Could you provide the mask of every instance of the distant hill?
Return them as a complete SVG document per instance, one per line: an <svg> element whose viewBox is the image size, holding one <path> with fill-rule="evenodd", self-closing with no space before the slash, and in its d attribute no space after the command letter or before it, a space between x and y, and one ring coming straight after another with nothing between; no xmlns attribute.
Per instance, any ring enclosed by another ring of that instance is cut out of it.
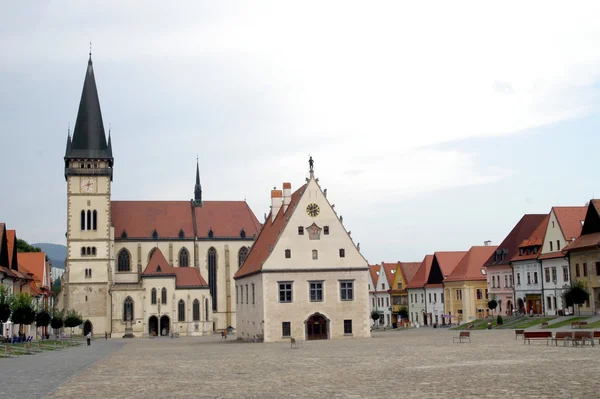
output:
<svg viewBox="0 0 600 399"><path fill-rule="evenodd" d="M58 244L44 243L36 243L30 245L41 248L46 254L50 260L53 267L64 268L66 258L67 254L67 250L66 246Z"/></svg>

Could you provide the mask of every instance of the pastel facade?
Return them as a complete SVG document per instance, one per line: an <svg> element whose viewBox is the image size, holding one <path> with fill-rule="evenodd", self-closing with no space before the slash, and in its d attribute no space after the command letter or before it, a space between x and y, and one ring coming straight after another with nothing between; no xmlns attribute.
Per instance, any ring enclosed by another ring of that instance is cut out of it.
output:
<svg viewBox="0 0 600 399"><path fill-rule="evenodd" d="M291 183L284 183L283 190L272 190L271 195L272 205L270 213L256 241L244 263L234 276L238 302L237 313L238 339L264 339L265 343L288 340L293 337L302 340L370 337L369 269L367 261L362 256L316 180L311 169L310 177L307 183L291 194Z"/></svg>
<svg viewBox="0 0 600 399"><path fill-rule="evenodd" d="M260 224L245 201L203 201L198 165L193 199L189 201L113 201L111 188L114 162L110 132L107 141L104 129L91 57L87 69L78 113L73 136L68 136L64 160L67 185L67 254L60 307L79 311L84 319L84 331L103 336L106 331L120 336L130 324L135 336L175 331L181 334L198 335L236 326L233 276L245 258L260 229ZM159 279L143 275L153 256L158 250L167 263L165 267L193 269L197 272L171 273L178 278ZM151 304L152 289L167 290L166 303ZM203 280L206 275L208 290L203 286L188 288ZM184 312L179 312L179 301L184 301ZM194 302L199 303L200 311L194 312ZM180 320L179 313L185 313L185 322ZM133 320L126 320L128 312ZM194 314L200 317L194 321ZM156 327L156 318L160 325Z"/></svg>
<svg viewBox="0 0 600 399"><path fill-rule="evenodd" d="M425 293L425 288L433 260L433 255L426 255L421 263L412 279L407 286L407 290L409 306L409 318L412 325L426 325L430 322L427 316L427 311Z"/></svg>
<svg viewBox="0 0 600 399"><path fill-rule="evenodd" d="M398 313L403 307L409 312L409 300L407 288L408 285L418 270L421 264L420 262L398 262L395 266L395 271L393 274L393 278L390 289L392 308L392 323L402 323L410 321L410 312L409 315L409 320L402 320Z"/></svg>
<svg viewBox="0 0 600 399"><path fill-rule="evenodd" d="M445 297L444 284L447 277L452 273L454 269L465 255L467 251L449 251L447 252L435 252L433 258L431 268L425 286L425 294L428 325L439 324L455 323L460 317L457 313L453 312L451 307L447 307Z"/></svg>
<svg viewBox="0 0 600 399"><path fill-rule="evenodd" d="M371 306L371 313L375 312L379 314L379 319L375 322L373 322L374 327L391 327L392 319L392 298L390 294L390 288L389 279L393 279L392 267L395 274L395 265L391 264L387 264L383 263L379 265L369 265L369 298Z"/></svg>

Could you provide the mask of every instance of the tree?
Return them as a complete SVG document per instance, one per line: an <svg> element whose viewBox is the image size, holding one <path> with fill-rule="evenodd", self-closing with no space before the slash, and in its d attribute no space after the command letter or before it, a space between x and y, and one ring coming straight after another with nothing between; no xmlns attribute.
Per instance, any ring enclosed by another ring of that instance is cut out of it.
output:
<svg viewBox="0 0 600 399"><path fill-rule="evenodd" d="M78 326L82 324L83 322L81 315L76 311L74 310L70 310L67 314L65 318L64 323L65 327L71 328L71 329Z"/></svg>
<svg viewBox="0 0 600 399"><path fill-rule="evenodd" d="M42 331L42 335L45 335L46 332L45 329L50 323L52 317L46 307L44 307L38 311L35 318L37 328L38 327L44 327L44 330Z"/></svg>
<svg viewBox="0 0 600 399"><path fill-rule="evenodd" d="M42 252L41 248L32 246L26 241L22 239L17 238L16 243L17 248L17 252Z"/></svg>
<svg viewBox="0 0 600 399"><path fill-rule="evenodd" d="M409 316L409 314L408 309L404 306L403 306L399 309L398 314L398 315L402 317L402 319L408 320Z"/></svg>
<svg viewBox="0 0 600 399"><path fill-rule="evenodd" d="M35 312L33 304L34 297L27 293L18 293L13 296L13 300L11 302L11 309L12 313L11 318L14 323L19 325L19 330L21 333L21 325L30 325L35 319Z"/></svg>
<svg viewBox="0 0 600 399"><path fill-rule="evenodd" d="M494 298L493 298L489 301L488 302L488 308L493 311L498 307L498 303L496 299Z"/></svg>
<svg viewBox="0 0 600 399"><path fill-rule="evenodd" d="M56 330L62 328L64 324L64 310L58 311L59 310L54 310L52 318L50 322L51 327Z"/></svg>
<svg viewBox="0 0 600 399"><path fill-rule="evenodd" d="M1 325L7 322L11 314L11 309L12 295L6 286L0 283L0 325ZM4 329L0 330L0 336L4 330L3 330Z"/></svg>
<svg viewBox="0 0 600 399"><path fill-rule="evenodd" d="M498 315L497 318L497 324L498 326L503 325L503 319L501 315Z"/></svg>
<svg viewBox="0 0 600 399"><path fill-rule="evenodd" d="M580 316L580 306L586 302L589 298L589 293L583 281L579 280L571 284L565 294L565 299L568 306L573 306L574 304L578 306L578 311Z"/></svg>
<svg viewBox="0 0 600 399"><path fill-rule="evenodd" d="M374 325L375 325L378 320L379 320L380 316L378 312L374 311L372 311L371 316L372 321L373 319Z"/></svg>

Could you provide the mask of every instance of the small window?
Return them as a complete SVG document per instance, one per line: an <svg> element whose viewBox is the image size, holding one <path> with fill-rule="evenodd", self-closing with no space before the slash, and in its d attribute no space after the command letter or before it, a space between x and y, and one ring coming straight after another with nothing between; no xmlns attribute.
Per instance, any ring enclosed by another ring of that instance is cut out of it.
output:
<svg viewBox="0 0 600 399"><path fill-rule="evenodd" d="M98 167L98 162L94 162L94 168L97 169Z"/></svg>
<svg viewBox="0 0 600 399"><path fill-rule="evenodd" d="M80 166L81 168L85 168L85 164L82 162Z"/></svg>
<svg viewBox="0 0 600 399"><path fill-rule="evenodd" d="M344 320L344 334L349 335L353 334L352 333L352 320Z"/></svg>
<svg viewBox="0 0 600 399"><path fill-rule="evenodd" d="M152 288L151 293L151 304L154 305L157 303L157 292L156 288Z"/></svg>
<svg viewBox="0 0 600 399"><path fill-rule="evenodd" d="M586 277L588 276L587 263L583 263L583 276Z"/></svg>
<svg viewBox="0 0 600 399"><path fill-rule="evenodd" d="M318 251L316 250L312 250L312 258L313 260L317 260L318 258Z"/></svg>
<svg viewBox="0 0 600 399"><path fill-rule="evenodd" d="M255 304L255 285L256 284L252 283L252 304Z"/></svg>
<svg viewBox="0 0 600 399"><path fill-rule="evenodd" d="M298 235L304 235L304 230L303 226L298 226Z"/></svg>
<svg viewBox="0 0 600 399"><path fill-rule="evenodd" d="M329 226L325 226L324 225L323 230L324 235L329 235Z"/></svg>
<svg viewBox="0 0 600 399"><path fill-rule="evenodd" d="M557 240L556 243L557 250L560 250L561 249L560 244L560 240Z"/></svg>
<svg viewBox="0 0 600 399"><path fill-rule="evenodd" d="M249 293L248 284L246 284L246 304L250 303L249 302L248 300L249 298Z"/></svg>
<svg viewBox="0 0 600 399"><path fill-rule="evenodd" d="M96 247L92 247L91 250L91 252L92 256L96 256Z"/></svg>
<svg viewBox="0 0 600 399"><path fill-rule="evenodd" d="M285 252L285 258L289 258L287 259L291 258L291 251L290 249L286 249Z"/></svg>
<svg viewBox="0 0 600 399"><path fill-rule="evenodd" d="M81 256L85 256L86 255L86 251L85 247L82 247L81 250Z"/></svg>
<svg viewBox="0 0 600 399"><path fill-rule="evenodd" d="M341 248L340 250L339 248L339 256L340 258L344 258L345 256L345 249Z"/></svg>
<svg viewBox="0 0 600 399"><path fill-rule="evenodd" d="M279 283L279 302L284 303L291 303L292 301L292 283L290 282L286 282L282 283Z"/></svg>
<svg viewBox="0 0 600 399"><path fill-rule="evenodd" d="M551 241L549 242L550 250L551 251L553 251L553 242Z"/></svg>
<svg viewBox="0 0 600 399"><path fill-rule="evenodd" d="M291 335L291 323L289 322L282 322L282 336L285 337L290 337Z"/></svg>

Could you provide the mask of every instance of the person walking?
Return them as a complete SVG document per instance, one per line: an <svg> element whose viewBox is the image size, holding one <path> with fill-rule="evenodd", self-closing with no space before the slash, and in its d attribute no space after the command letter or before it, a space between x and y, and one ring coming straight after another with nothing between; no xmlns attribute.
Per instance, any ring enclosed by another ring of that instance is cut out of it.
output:
<svg viewBox="0 0 600 399"><path fill-rule="evenodd" d="M91 344L91 340L92 336L91 331L86 335L87 341L87 346L90 346Z"/></svg>

